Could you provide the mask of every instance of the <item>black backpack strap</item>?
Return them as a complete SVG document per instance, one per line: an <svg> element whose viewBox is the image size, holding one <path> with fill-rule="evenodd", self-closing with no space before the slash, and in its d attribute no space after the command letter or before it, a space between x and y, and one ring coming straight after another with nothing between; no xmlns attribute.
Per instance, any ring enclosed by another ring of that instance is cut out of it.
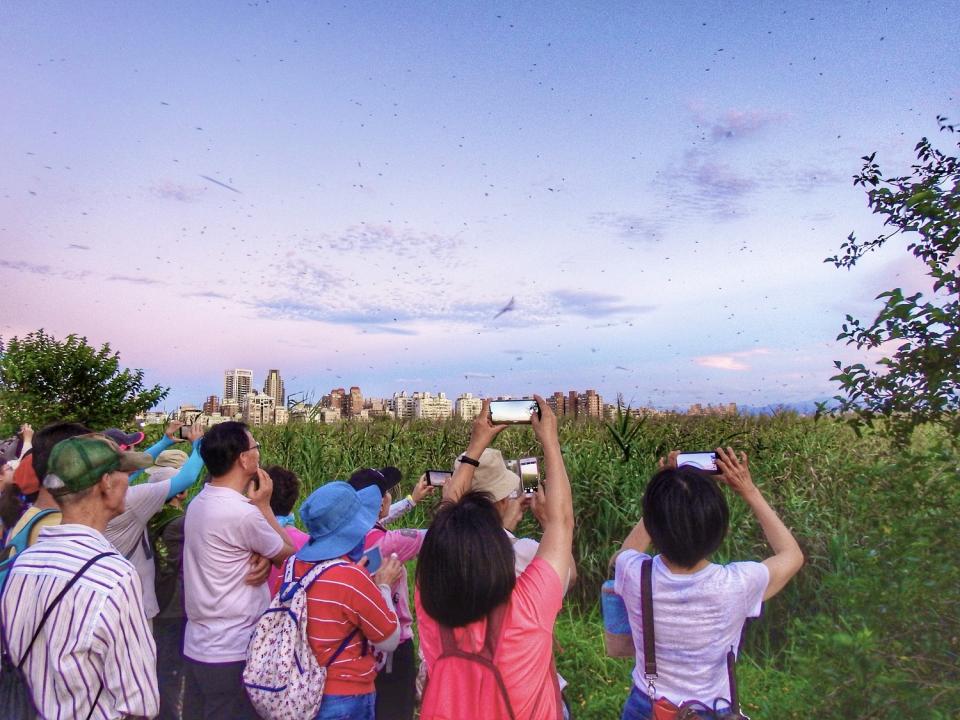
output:
<svg viewBox="0 0 960 720"><path fill-rule="evenodd" d="M89 559L71 578L46 609L34 634L19 662L17 668L21 670L33 646L50 615L66 594L87 570L100 559L117 553L109 551L99 554ZM5 628L2 633L4 636L4 651L7 651L5 635ZM2 621L0 621L0 627L2 627ZM11 573L13 569L11 566Z"/></svg>
<svg viewBox="0 0 960 720"><path fill-rule="evenodd" d="M652 559L648 558L642 561L641 570L641 598L644 652L644 677L648 683L648 694L651 700L655 700L655 682L657 678L657 671L653 609L652 574Z"/></svg>

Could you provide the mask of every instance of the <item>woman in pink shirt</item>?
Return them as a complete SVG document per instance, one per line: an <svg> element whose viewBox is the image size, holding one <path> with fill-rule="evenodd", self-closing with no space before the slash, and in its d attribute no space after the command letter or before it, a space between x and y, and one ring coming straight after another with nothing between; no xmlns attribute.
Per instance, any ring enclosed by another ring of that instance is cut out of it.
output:
<svg viewBox="0 0 960 720"><path fill-rule="evenodd" d="M444 487L444 500L428 530L418 561L416 606L420 627L420 640L428 675L420 720L509 720L560 720L564 715L552 652L554 622L561 607L565 584L573 570L572 543L574 522L571 491L560 449L555 415L541 396L535 396L541 413L530 416L533 430L543 449L546 471L543 537L534 560L517 578L513 546L503 530L500 516L487 494L471 492L474 471L481 453L506 426L491 424L488 400L473 425L470 443L453 477Z"/></svg>
<svg viewBox="0 0 960 720"><path fill-rule="evenodd" d="M298 529L294 524L293 509L299 498L301 486L301 482L294 472L277 465L264 468L273 481L273 490L270 500L270 505L277 520L290 540L295 550L299 550L309 539L309 535ZM271 595L275 595L281 582L283 572L281 568L271 566L268 581Z"/></svg>

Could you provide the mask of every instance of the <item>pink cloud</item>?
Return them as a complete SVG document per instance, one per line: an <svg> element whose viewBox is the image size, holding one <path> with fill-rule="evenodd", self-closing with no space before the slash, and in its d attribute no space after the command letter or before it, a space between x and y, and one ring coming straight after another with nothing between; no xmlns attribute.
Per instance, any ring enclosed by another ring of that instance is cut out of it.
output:
<svg viewBox="0 0 960 720"><path fill-rule="evenodd" d="M699 366L714 369L729 371L746 371L752 368L745 360L754 356L771 354L769 350L764 348L758 348L756 349L726 354L718 355L701 356L694 358L693 362Z"/></svg>

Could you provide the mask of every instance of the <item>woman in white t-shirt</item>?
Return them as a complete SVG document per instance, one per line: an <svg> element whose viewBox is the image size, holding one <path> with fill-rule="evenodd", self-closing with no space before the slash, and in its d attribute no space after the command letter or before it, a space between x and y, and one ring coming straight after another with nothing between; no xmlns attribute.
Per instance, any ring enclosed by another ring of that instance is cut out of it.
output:
<svg viewBox="0 0 960 720"><path fill-rule="evenodd" d="M736 653L745 619L759 615L762 602L779 592L803 565L803 555L797 542L751 480L746 454L736 455L732 449L717 448L717 475L686 466L677 467L677 451L671 453L648 484L643 500L643 516L611 562L615 564L615 590L625 601L637 656L632 688L620 720L646 720L652 717L652 703L662 697L677 705L695 699L712 708L724 708L730 696L726 659L731 648ZM774 554L762 562L736 562L725 565L712 564L709 559L725 539L730 513L720 485L726 485L744 500L757 519ZM652 563L653 614L657 671L653 698L648 694L650 678L644 676L643 628L641 604L641 569L651 542L659 551Z"/></svg>

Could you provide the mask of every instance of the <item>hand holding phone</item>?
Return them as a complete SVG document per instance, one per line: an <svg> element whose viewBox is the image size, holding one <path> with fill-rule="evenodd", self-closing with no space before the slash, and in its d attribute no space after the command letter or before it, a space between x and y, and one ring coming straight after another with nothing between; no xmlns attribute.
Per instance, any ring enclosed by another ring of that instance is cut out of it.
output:
<svg viewBox="0 0 960 720"><path fill-rule="evenodd" d="M375 546L365 551L361 557L366 559L365 567L371 575L378 571L382 563L382 556L379 546Z"/></svg>
<svg viewBox="0 0 960 720"><path fill-rule="evenodd" d="M517 461L521 483L521 492L525 495L533 495L537 490L539 483L539 478L538 459L534 457L522 458Z"/></svg>

